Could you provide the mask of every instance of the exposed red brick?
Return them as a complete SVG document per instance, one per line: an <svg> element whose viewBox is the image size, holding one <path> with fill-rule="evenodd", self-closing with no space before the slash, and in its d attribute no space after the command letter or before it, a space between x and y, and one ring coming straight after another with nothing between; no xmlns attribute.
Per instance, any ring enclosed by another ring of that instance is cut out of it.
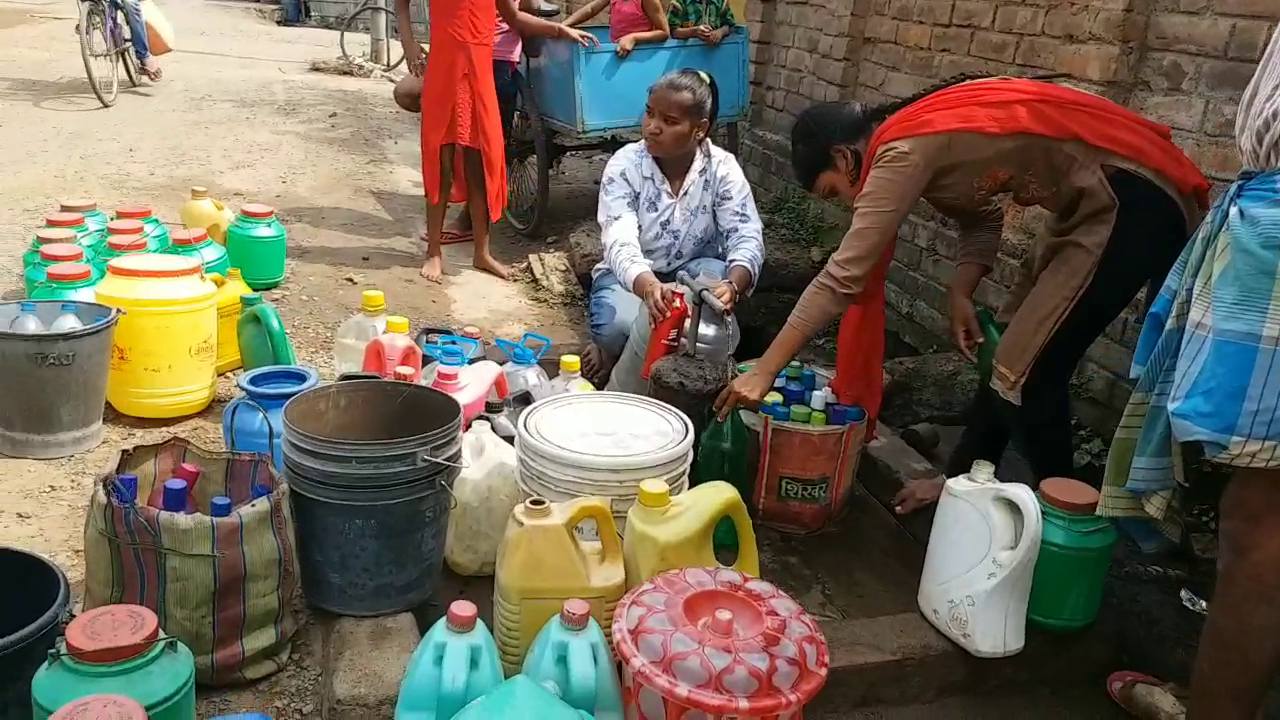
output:
<svg viewBox="0 0 1280 720"><path fill-rule="evenodd" d="M1053 37L1063 37L1073 39L1083 38L1088 35L1091 19L1086 7L1075 5L1068 5L1050 9L1046 14L1042 32Z"/></svg>
<svg viewBox="0 0 1280 720"><path fill-rule="evenodd" d="M939 28L934 30L932 40L932 49L941 52L963 53L968 50L974 31L963 28Z"/></svg>
<svg viewBox="0 0 1280 720"><path fill-rule="evenodd" d="M1238 102L1230 101L1216 101L1207 105L1203 127L1203 132L1210 136L1219 137L1234 137L1235 124L1239 107Z"/></svg>
<svg viewBox="0 0 1280 720"><path fill-rule="evenodd" d="M1056 67L1058 53L1062 43L1059 39L1043 37L1026 37L1020 43L1014 59L1018 64L1041 68L1052 69Z"/></svg>
<svg viewBox="0 0 1280 720"><path fill-rule="evenodd" d="M970 53L976 57L995 60L1003 62L1012 62L1016 53L1018 37L1016 36L990 32L980 31L974 34L970 49Z"/></svg>
<svg viewBox="0 0 1280 720"><path fill-rule="evenodd" d="M953 10L954 0L917 0L912 17L913 21L936 25L945 25L950 24Z"/></svg>
<svg viewBox="0 0 1280 720"><path fill-rule="evenodd" d="M889 12L889 16L898 20L911 20L913 16L915 4L916 0L890 0Z"/></svg>
<svg viewBox="0 0 1280 720"><path fill-rule="evenodd" d="M1272 25L1266 21L1248 20L1242 20L1234 22L1234 28L1228 48L1228 58L1255 62L1260 59L1270 37L1273 29ZM1275 0L1279 5L1280 0Z"/></svg>
<svg viewBox="0 0 1280 720"><path fill-rule="evenodd" d="M1060 48L1058 56L1057 67L1061 70L1083 79L1104 82L1117 80L1122 75L1123 57L1120 48L1115 46L1087 44L1077 44Z"/></svg>
<svg viewBox="0 0 1280 720"><path fill-rule="evenodd" d="M1046 13L1043 8L1012 6L1002 6L997 10L994 27L997 31L1031 35L1040 33L1044 24Z"/></svg>
<svg viewBox="0 0 1280 720"><path fill-rule="evenodd" d="M952 15L952 23L958 26L967 27L988 28L992 27L996 10L996 4L988 0L956 0Z"/></svg>
<svg viewBox="0 0 1280 720"><path fill-rule="evenodd" d="M1240 96L1252 78L1256 68L1254 64L1250 63L1214 60L1204 62L1204 74L1201 81L1203 92L1212 95Z"/></svg>
<svg viewBox="0 0 1280 720"><path fill-rule="evenodd" d="M929 26L925 25L907 23L903 23L899 25L896 41L900 44L913 47L927 48L930 46L933 29Z"/></svg>
<svg viewBox="0 0 1280 720"><path fill-rule="evenodd" d="M866 27L866 36L871 39L891 42L896 39L897 33L898 23L890 19L881 17L873 17L868 19Z"/></svg>
<svg viewBox="0 0 1280 720"><path fill-rule="evenodd" d="M1182 95L1151 95L1138 97L1135 109L1152 119L1180 130L1194 131L1200 128L1203 120L1206 104L1204 99Z"/></svg>
<svg viewBox="0 0 1280 720"><path fill-rule="evenodd" d="M1222 56L1226 51L1233 24L1231 20L1217 17L1185 15L1183 14L1157 14L1151 20L1148 35L1149 46L1155 49L1170 50L1210 56Z"/></svg>

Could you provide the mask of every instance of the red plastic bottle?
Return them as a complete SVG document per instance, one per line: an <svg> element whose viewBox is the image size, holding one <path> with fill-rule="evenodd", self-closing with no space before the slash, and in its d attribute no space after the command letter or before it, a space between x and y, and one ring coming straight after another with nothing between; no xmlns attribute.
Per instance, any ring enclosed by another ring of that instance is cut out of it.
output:
<svg viewBox="0 0 1280 720"><path fill-rule="evenodd" d="M672 301L669 315L652 329L650 338L641 372L641 379L649 380L652 366L659 359L676 351L679 346L684 324L688 317L688 308L682 293L676 292Z"/></svg>
<svg viewBox="0 0 1280 720"><path fill-rule="evenodd" d="M193 492L201 474L201 469L193 463L183 463L174 470L171 477L186 481L188 486L188 498L186 512L191 513L196 512ZM147 504L157 509L163 509L163 498L164 492L163 481L155 484L151 493L148 498Z"/></svg>
<svg viewBox="0 0 1280 720"><path fill-rule="evenodd" d="M397 379L396 372L398 367L404 366L412 369L412 375L409 381L415 383L420 382L422 370L422 350L409 335L409 320L402 316L388 316L386 322L386 332L369 342L365 352L362 371L376 373L386 379Z"/></svg>

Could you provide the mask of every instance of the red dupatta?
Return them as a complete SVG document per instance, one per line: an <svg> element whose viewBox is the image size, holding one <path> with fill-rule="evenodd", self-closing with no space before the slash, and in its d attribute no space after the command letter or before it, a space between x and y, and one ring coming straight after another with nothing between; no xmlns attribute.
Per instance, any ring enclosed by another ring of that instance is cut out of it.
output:
<svg viewBox="0 0 1280 720"><path fill-rule="evenodd" d="M859 187L868 179L878 149L887 143L924 135L959 132L995 135L1033 134L1066 141L1077 141L1098 147L1163 176L1184 196L1193 196L1202 209L1207 209L1210 185L1191 160L1173 144L1170 129L1097 95L1049 83L1021 79L1001 78L960 84L931 94L893 114L873 133L866 150ZM885 281L895 250L892 240L874 268L857 300L849 306L841 322L837 339L837 373L831 384L842 403L861 405L868 412L868 432L873 434L882 399L883 361L885 342Z"/></svg>

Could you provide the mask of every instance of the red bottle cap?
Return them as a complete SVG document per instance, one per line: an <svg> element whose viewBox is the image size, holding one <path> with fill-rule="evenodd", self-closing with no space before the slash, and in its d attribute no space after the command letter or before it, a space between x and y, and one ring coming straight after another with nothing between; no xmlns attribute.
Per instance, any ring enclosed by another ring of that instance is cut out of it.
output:
<svg viewBox="0 0 1280 720"><path fill-rule="evenodd" d="M446 616L446 622L448 629L460 633L470 632L475 627L478 617L478 607L473 603L466 600L456 600L449 605Z"/></svg>
<svg viewBox="0 0 1280 720"><path fill-rule="evenodd" d="M64 199L59 202L59 211L67 213L78 213L83 214L97 210L98 206L96 202L85 198L73 198L71 199Z"/></svg>
<svg viewBox="0 0 1280 720"><path fill-rule="evenodd" d="M146 239L140 234L130 234L128 235L115 235L108 237L107 244L110 249L116 252L123 253L146 251L147 247Z"/></svg>
<svg viewBox="0 0 1280 720"><path fill-rule="evenodd" d="M477 326L471 325L462 327L461 334L464 337L472 339L481 339L482 335L480 330Z"/></svg>
<svg viewBox="0 0 1280 720"><path fill-rule="evenodd" d="M170 234L172 244L176 246L193 246L202 243L208 239L208 234L206 230L202 228L188 228L186 229L174 229Z"/></svg>
<svg viewBox="0 0 1280 720"><path fill-rule="evenodd" d="M126 218L113 220L107 223L107 231L109 235L133 235L142 234L146 228L140 220Z"/></svg>
<svg viewBox="0 0 1280 720"><path fill-rule="evenodd" d="M574 598L564 601L560 615L561 624L567 629L577 631L585 629L589 623L591 608L589 603L583 599Z"/></svg>
<svg viewBox="0 0 1280 720"><path fill-rule="evenodd" d="M411 366L401 365L394 368L394 379L400 381L412 381L416 371Z"/></svg>
<svg viewBox="0 0 1280 720"><path fill-rule="evenodd" d="M1099 492L1090 486L1077 480L1066 478L1047 478L1040 483L1039 490L1039 495L1046 504L1072 514L1090 515L1094 513L1100 500Z"/></svg>
<svg viewBox="0 0 1280 720"><path fill-rule="evenodd" d="M73 230L63 227L48 227L39 229L35 233L36 243L42 245L54 243L67 243L74 244L76 240L76 234Z"/></svg>
<svg viewBox="0 0 1280 720"><path fill-rule="evenodd" d="M153 216L153 211L151 207L142 205L128 205L117 208L116 215L117 218L141 220L148 219Z"/></svg>
<svg viewBox="0 0 1280 720"><path fill-rule="evenodd" d="M241 209L241 214L254 218L264 219L273 217L275 212L273 207L259 203L250 203L245 205Z"/></svg>
<svg viewBox="0 0 1280 720"><path fill-rule="evenodd" d="M81 213L71 212L55 212L46 216L45 221L47 226L52 227L76 227L84 224L84 218Z"/></svg>
<svg viewBox="0 0 1280 720"><path fill-rule="evenodd" d="M90 266L82 263L74 262L61 263L50 266L46 275L47 279L52 282L74 282L89 279L92 275L92 270Z"/></svg>
<svg viewBox="0 0 1280 720"><path fill-rule="evenodd" d="M159 637L159 622L155 613L143 606L119 604L99 607L85 612L74 619L68 624L65 634L66 647L73 657L82 662L96 664L105 664L123 661L140 655L148 650Z"/></svg>
<svg viewBox="0 0 1280 720"><path fill-rule="evenodd" d="M173 476L185 480L189 487L194 486L200 477L201 469L197 466L191 463L183 463L174 471Z"/></svg>
<svg viewBox="0 0 1280 720"><path fill-rule="evenodd" d="M144 707L133 699L120 695L99 694L88 696L75 700L59 709L51 716L49 720L147 720L147 715Z"/></svg>
<svg viewBox="0 0 1280 720"><path fill-rule="evenodd" d="M50 263L75 262L84 259L84 252L82 247L73 244L61 243L41 245L39 252L40 260Z"/></svg>

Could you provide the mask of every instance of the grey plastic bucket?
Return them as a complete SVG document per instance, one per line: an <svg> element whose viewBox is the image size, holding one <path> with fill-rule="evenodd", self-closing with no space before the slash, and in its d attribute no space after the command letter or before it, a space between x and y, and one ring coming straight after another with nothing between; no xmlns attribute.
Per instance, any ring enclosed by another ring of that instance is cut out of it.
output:
<svg viewBox="0 0 1280 720"><path fill-rule="evenodd" d="M360 379L318 387L295 396L285 405L283 451L285 474L290 483L303 591L311 605L340 615L371 616L391 614L414 608L427 601L439 583L448 517L452 501L451 488L461 465L461 408L452 397L435 389L410 383Z"/></svg>
<svg viewBox="0 0 1280 720"><path fill-rule="evenodd" d="M121 311L97 303L77 302L77 314L85 327L69 331L28 334L8 331L10 323L19 313L19 302L0 303L0 454L16 457L48 459L63 457L92 449L101 443L103 435L102 422L114 330ZM63 301L36 301L38 318L48 327L60 314Z"/></svg>

